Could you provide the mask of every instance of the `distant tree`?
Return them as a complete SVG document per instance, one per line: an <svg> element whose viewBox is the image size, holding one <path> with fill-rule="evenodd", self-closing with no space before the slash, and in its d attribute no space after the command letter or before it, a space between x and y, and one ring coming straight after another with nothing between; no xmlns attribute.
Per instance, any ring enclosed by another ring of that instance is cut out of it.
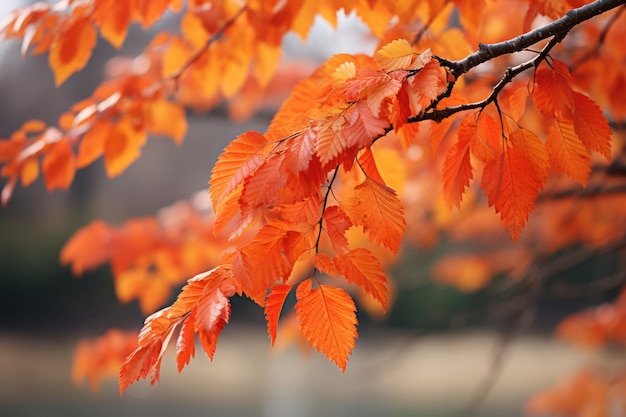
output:
<svg viewBox="0 0 626 417"><path fill-rule="evenodd" d="M32 119L0 144L1 175L6 179L0 198L6 206L18 183L28 187L42 174L47 190L70 187L76 171L102 157L109 177L121 175L139 156L149 134L163 134L180 144L187 132L186 109L207 110L226 101L234 118L245 118L282 85L288 71L279 66L283 36L290 31L305 39L317 15L336 25L338 11L357 14L380 42L373 56L337 54L294 86L265 133L243 132L226 147L211 172L209 194L165 208L156 217L133 219L116 228L97 220L76 233L62 250L61 259L77 274L110 262L121 302L137 299L146 315L163 306L174 287L187 280L175 303L148 316L138 339L114 330L95 342L84 341L77 353L76 378L88 378L95 387L110 364L120 363L121 392L139 378L159 381L161 359L173 336L179 372L195 354L195 337L212 360L220 333L231 314L230 297L245 295L263 308L272 345L283 314L295 314L302 337L344 371L357 337L356 298L367 310L385 312L391 307L390 286L384 267L395 262L403 244L429 249L443 239L457 249L439 258L431 269L434 278L470 292L486 286L495 276L506 277L521 301L512 307L520 317L532 309L541 293L575 294L619 288L625 282L626 212L626 149L622 130L626 109L626 14L623 0L493 0L220 0L64 0L54 4L40 3L14 11L0 30L3 39L20 39L23 53L47 54L57 87L86 65L100 36L119 49L134 22L148 29L168 11L182 15L179 34L158 32L143 54L131 60L120 60L96 91L61 116L56 127ZM617 386L623 387L623 372L606 379L588 372L564 388L544 393L529 402L529 410L564 415L607 415ZM568 319L557 330L563 337L589 345L626 342L625 294L612 304ZM582 286L573 286L564 275L577 266L607 252L616 254L617 269ZM285 299L293 292L297 301L292 312L282 312ZM594 395L584 390L588 381L594 382Z"/></svg>

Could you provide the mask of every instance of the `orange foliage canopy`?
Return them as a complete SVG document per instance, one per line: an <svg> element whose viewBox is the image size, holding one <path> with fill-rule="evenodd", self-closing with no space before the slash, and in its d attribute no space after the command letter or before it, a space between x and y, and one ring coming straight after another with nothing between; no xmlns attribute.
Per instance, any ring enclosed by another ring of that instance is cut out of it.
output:
<svg viewBox="0 0 626 417"><path fill-rule="evenodd" d="M404 239L428 246L455 220L439 208L475 209L479 187L514 242L520 238L543 189L562 191L563 174L583 186L594 181L592 169L597 153L608 162L614 152L611 129L600 104L615 121L626 115L626 105L611 93L626 83L622 44L626 13L608 12L621 2L605 0L583 7L584 1L515 1L527 13L524 22L510 22L511 1L455 1L320 0L254 1L162 0L158 1L70 0L54 5L36 5L15 11L0 30L2 37L22 40L22 52L47 53L58 86L87 63L99 35L117 47L122 45L131 22L148 28L168 10L182 14L179 34L158 33L142 55L119 66L92 95L61 116L57 128L32 120L0 144L1 175L7 179L1 194L6 205L18 181L25 187L36 181L41 168L47 189L69 188L76 171L103 156L108 176L120 175L139 156L149 134L163 134L180 143L186 134L185 108L205 110L226 99L250 109L275 86L282 37L291 30L305 39L316 15L335 23L337 11L354 12L381 41L373 55L336 54L294 87L265 132L243 132L226 147L210 173L210 203L179 203L155 218L131 220L117 229L97 221L78 232L64 248L61 257L77 274L110 261L121 301L138 298L146 314L161 306L173 286L190 277L175 303L147 317L136 348L120 368L121 391L141 377L158 382L162 356L174 337L179 371L195 356L194 335L212 360L221 330L230 318L230 296L245 294L264 309L273 345L286 297L295 292L295 313L303 337L344 371L357 337L354 287L385 311L390 305L390 284L383 267L398 254ZM527 252L513 258L496 251L489 256L460 256L434 266L433 274L468 291L482 287L496 273L514 271L523 276L529 263ZM554 231L536 224L528 234L543 233L542 247L556 250L571 242L593 245L610 237L579 234L568 241L557 242ZM574 29L591 44L603 43L589 51L573 50L567 36ZM482 220L460 229L452 239L474 238L487 230ZM556 20L541 31L529 31L537 14ZM487 61L500 76L484 76L476 67ZM561 209L540 209L548 223ZM590 17L602 14L611 16L604 27ZM460 14L461 28L450 23L455 10ZM456 275L450 268L473 268Z"/></svg>

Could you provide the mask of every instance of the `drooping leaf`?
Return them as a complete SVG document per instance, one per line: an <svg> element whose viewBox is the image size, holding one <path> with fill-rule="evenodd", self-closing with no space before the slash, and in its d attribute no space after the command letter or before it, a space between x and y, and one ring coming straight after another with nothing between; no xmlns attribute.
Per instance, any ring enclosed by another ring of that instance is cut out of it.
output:
<svg viewBox="0 0 626 417"><path fill-rule="evenodd" d="M348 216L340 206L332 206L325 209L323 215L324 223L323 225L328 235L333 248L336 253L342 253L348 251L348 240L345 234L346 232L353 224Z"/></svg>
<svg viewBox="0 0 626 417"><path fill-rule="evenodd" d="M262 134L253 131L249 131L240 135L228 145L218 159L211 172L210 189L211 200L213 204L213 208L217 211L217 206L261 164L263 160L263 150L267 144L267 140Z"/></svg>
<svg viewBox="0 0 626 417"><path fill-rule="evenodd" d="M120 368L119 378L120 382L120 394L122 394L129 385L138 380L150 376L150 382L153 384L159 382L161 361L171 337L177 325L180 323L181 319L171 320L167 317L168 308L156 312L147 318L141 331L139 337L139 346L124 362Z"/></svg>
<svg viewBox="0 0 626 417"><path fill-rule="evenodd" d="M293 286L285 284L277 284L272 286L265 302L265 314L267 325L272 347L274 346L276 338L278 323L285 299L288 295L293 287Z"/></svg>
<svg viewBox="0 0 626 417"><path fill-rule="evenodd" d="M459 208L466 188L473 177L472 168L470 160L470 144L476 133L476 126L465 117L460 126L458 132L458 140L448 151L444 160L442 168L442 174L443 196L449 208L455 207Z"/></svg>
<svg viewBox="0 0 626 417"><path fill-rule="evenodd" d="M96 32L88 18L79 18L71 22L65 30L59 34L55 41L50 47L49 64L54 73L55 79L55 84L58 86L64 83L66 79L75 72L80 70L86 65L90 58L97 41L97 36Z"/></svg>
<svg viewBox="0 0 626 417"><path fill-rule="evenodd" d="M535 173L533 163L527 154L521 149L505 146L498 157L491 160L485 165L481 182L481 186L488 198L489 205L495 207L496 212L500 213L503 224L508 228L513 240L517 240L528 218L529 213L533 210L536 198L542 183Z"/></svg>
<svg viewBox="0 0 626 417"><path fill-rule="evenodd" d="M583 186L586 184L590 170L590 156L588 150L581 141L576 134L574 124L571 120L563 119L557 119L551 124L546 142L546 146L551 166L579 182Z"/></svg>
<svg viewBox="0 0 626 417"><path fill-rule="evenodd" d="M387 279L378 258L368 249L364 248L357 248L344 253L338 254L334 260L337 270L345 277L348 282L353 283L364 289L369 294L380 303L384 310L386 310L388 298L387 283Z"/></svg>
<svg viewBox="0 0 626 417"><path fill-rule="evenodd" d="M63 139L50 145L48 152L42 162L42 168L46 187L49 191L57 188L68 189L73 180L76 170L75 157L68 140Z"/></svg>
<svg viewBox="0 0 626 417"><path fill-rule="evenodd" d="M191 358L195 357L195 330L196 310L193 310L182 324L179 336L176 343L176 355L177 367L179 374L183 369L189 363Z"/></svg>
<svg viewBox="0 0 626 417"><path fill-rule="evenodd" d="M357 332L356 327L357 321L355 313L356 307L353 300L343 289L331 286L321 285L317 288L311 290L311 279L307 279L299 285L296 295L298 299L296 306L296 315L300 323L301 332L309 343L337 365L344 372L346 367L348 358L356 344Z"/></svg>
<svg viewBox="0 0 626 417"><path fill-rule="evenodd" d="M333 259L329 255L322 253L318 253L315 257L314 262L315 268L321 272L327 274L331 276L338 276L340 275L335 264Z"/></svg>
<svg viewBox="0 0 626 417"><path fill-rule="evenodd" d="M610 160L611 154L611 130L607 121L598 105L593 102L590 98L578 92L574 92L574 101L575 107L573 120L575 133L587 149L597 151L608 160Z"/></svg>
<svg viewBox="0 0 626 417"><path fill-rule="evenodd" d="M354 196L347 201L342 206L354 224L363 226L364 230L368 232L370 239L396 253L399 249L406 224L402 204L394 190L367 177L363 182L354 187Z"/></svg>
<svg viewBox="0 0 626 417"><path fill-rule="evenodd" d="M543 66L535 73L535 85L532 97L537 109L547 116L554 118L571 118L574 107L574 93L570 85L571 83L569 71L564 63L557 60L553 60L552 67Z"/></svg>

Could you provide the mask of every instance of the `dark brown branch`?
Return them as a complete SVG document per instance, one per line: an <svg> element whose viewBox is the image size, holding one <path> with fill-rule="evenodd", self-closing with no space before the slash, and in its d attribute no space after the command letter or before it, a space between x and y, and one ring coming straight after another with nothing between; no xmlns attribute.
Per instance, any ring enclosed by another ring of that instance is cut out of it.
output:
<svg viewBox="0 0 626 417"><path fill-rule="evenodd" d="M412 123L427 120L433 120L438 122L458 112L475 109L482 109L495 100L503 88L512 81L514 77L526 70L535 67L545 59L550 50L564 38L572 28L583 22L626 3L626 0L599 0L582 7L568 11L564 17L542 27L509 40L492 44L479 44L479 50L460 60L452 61L436 57L442 66L447 67L454 80L449 83L447 89L425 109L423 114L410 117L408 121ZM458 78L479 65L497 57L519 52L547 38L552 38L548 44L544 47L537 57L518 66L509 68L488 97L481 101L458 106L453 106L439 110L434 110L439 102L450 95Z"/></svg>
<svg viewBox="0 0 626 417"><path fill-rule="evenodd" d="M536 43L551 37L563 38L574 26L626 3L625 0L599 0L579 8L568 11L565 16L546 25L512 39L494 44L479 44L479 50L463 59L456 61L447 61L444 65L450 68L452 75L456 78L483 63L497 57L521 51Z"/></svg>

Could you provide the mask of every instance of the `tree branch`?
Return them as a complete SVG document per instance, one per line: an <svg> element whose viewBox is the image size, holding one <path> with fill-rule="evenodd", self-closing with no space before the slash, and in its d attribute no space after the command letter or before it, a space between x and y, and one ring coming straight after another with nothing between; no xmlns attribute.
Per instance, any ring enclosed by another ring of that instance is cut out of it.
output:
<svg viewBox="0 0 626 417"><path fill-rule="evenodd" d="M428 106L422 114L410 117L408 122L412 123L427 120L433 120L438 122L458 112L486 107L490 103L495 101L497 96L506 85L512 81L514 77L528 69L538 66L547 56L550 50L566 37L569 31L577 25L598 15L625 4L626 0L599 0L582 7L568 11L565 16L544 26L506 41L492 44L479 44L479 50L460 60L452 61L436 57L440 64L448 68L454 80L449 83L447 89ZM552 38L549 42L535 58L517 66L508 68L503 78L498 82L489 96L482 101L436 110L434 109L440 101L450 95L458 78L479 65L497 57L522 51L534 44L548 38Z"/></svg>
<svg viewBox="0 0 626 417"><path fill-rule="evenodd" d="M455 61L447 61L444 65L450 68L452 75L456 78L475 67L496 57L521 51L540 41L551 37L564 38L571 29L577 25L596 16L604 13L626 3L624 0L599 0L579 8L568 11L565 16L537 29L509 40L492 44L479 44L479 49L474 53L461 60Z"/></svg>

